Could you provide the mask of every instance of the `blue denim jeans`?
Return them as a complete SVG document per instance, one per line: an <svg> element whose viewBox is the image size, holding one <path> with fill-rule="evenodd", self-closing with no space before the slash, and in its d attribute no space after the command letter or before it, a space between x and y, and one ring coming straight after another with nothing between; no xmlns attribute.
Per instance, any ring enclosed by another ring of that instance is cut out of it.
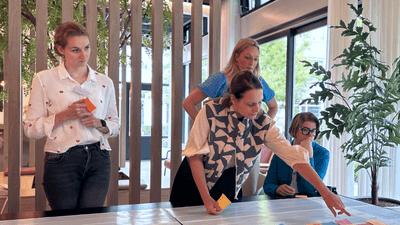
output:
<svg viewBox="0 0 400 225"><path fill-rule="evenodd" d="M111 168L110 156L109 151L100 149L100 144L99 142L89 145L78 145L71 148L66 152L61 154L45 152L45 163L43 183L46 196L52 209L52 210L65 209L70 209L94 207L102 207L104 203L109 187Z"/></svg>

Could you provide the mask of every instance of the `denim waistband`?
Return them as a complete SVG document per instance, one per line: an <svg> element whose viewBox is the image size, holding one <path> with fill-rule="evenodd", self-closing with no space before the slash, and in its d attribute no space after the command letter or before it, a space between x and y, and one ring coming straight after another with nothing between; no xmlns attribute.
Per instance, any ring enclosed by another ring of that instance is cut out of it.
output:
<svg viewBox="0 0 400 225"><path fill-rule="evenodd" d="M95 143L84 145L77 145L70 148L70 150L75 149L81 148L84 149L99 148L100 148L100 142L95 142Z"/></svg>

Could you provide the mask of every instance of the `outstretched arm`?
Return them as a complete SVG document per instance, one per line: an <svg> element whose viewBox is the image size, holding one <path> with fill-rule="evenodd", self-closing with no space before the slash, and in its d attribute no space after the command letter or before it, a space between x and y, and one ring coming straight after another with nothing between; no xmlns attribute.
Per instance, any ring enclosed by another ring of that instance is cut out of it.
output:
<svg viewBox="0 0 400 225"><path fill-rule="evenodd" d="M323 198L327 206L331 211L334 215L336 218L336 210L339 210L339 215L343 214L344 213L348 215L348 216L352 216L345 209L345 207L340 198L336 195L329 191L329 190L322 181L317 174L310 164L306 163L298 163L293 166L293 168L299 172L302 176L304 178L314 186L319 192Z"/></svg>

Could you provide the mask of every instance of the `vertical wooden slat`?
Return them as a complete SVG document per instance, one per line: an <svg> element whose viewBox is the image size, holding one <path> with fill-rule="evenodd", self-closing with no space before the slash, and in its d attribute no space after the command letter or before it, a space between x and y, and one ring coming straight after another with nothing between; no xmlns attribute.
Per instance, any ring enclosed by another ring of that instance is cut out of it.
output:
<svg viewBox="0 0 400 225"><path fill-rule="evenodd" d="M36 3L36 9L37 13L36 20L36 73L47 69L47 18L47 0L38 0ZM44 166L44 146L47 138L42 138L35 141L35 150L36 148L35 159L36 172L35 181L35 211L42 211L46 210L46 199L44 189L42 184L43 180Z"/></svg>
<svg viewBox="0 0 400 225"><path fill-rule="evenodd" d="M202 8L203 0L195 0L197 1L192 1L191 14L191 56L190 79L190 91L192 92L197 86L197 84L201 83L202 69ZM200 109L200 104L198 104L196 109ZM195 122L191 119L191 125Z"/></svg>
<svg viewBox="0 0 400 225"><path fill-rule="evenodd" d="M161 202L161 172L162 130L162 72L163 34L163 1L157 0L152 0L152 23L151 27L152 33L152 101L152 116L151 139L151 170L150 193L150 202Z"/></svg>
<svg viewBox="0 0 400 225"><path fill-rule="evenodd" d="M5 74L5 80L6 87L9 91L7 109L6 107L7 120L5 132L8 133L7 141L8 145L8 164L9 173L8 178L9 191L8 192L8 213L19 213L20 209L20 170L21 162L20 162L22 138L21 133L21 126L22 114L20 101L22 101L21 94L21 5L20 1L8 1L8 7L9 11L8 18L8 26L9 24L7 63Z"/></svg>
<svg viewBox="0 0 400 225"><path fill-rule="evenodd" d="M109 30L108 63L108 75L113 81L114 85L117 104L117 109L119 106L119 44L120 22L119 14L120 10L120 1L109 1ZM118 205L118 172L119 150L119 137L109 139L111 148L112 148L111 155L111 178L109 191L107 197L107 205L110 206L114 205Z"/></svg>
<svg viewBox="0 0 400 225"><path fill-rule="evenodd" d="M121 114L121 121L127 121L126 118L127 117L126 106L127 101L126 94L127 90L126 85L126 71L127 67L126 64L121 64L121 74L122 72L121 81L121 106L120 110ZM126 155L126 129L127 123L121 123L120 126L120 136L119 134L120 147L119 166L123 168L125 167ZM125 63L126 61L126 48L127 50L126 42L123 43L122 50L123 56L125 59ZM123 22L126 18L126 11L125 11L122 16L121 21L123 25L123 30L126 26L125 25L129 22Z"/></svg>
<svg viewBox="0 0 400 225"><path fill-rule="evenodd" d="M172 55L171 94L171 115L171 157L170 186L172 187L173 182L177 171L181 162L182 144L182 110L183 88L183 17L183 0L173 0L172 5Z"/></svg>
<svg viewBox="0 0 400 225"><path fill-rule="evenodd" d="M89 35L89 39L90 43L91 53L90 57L88 61L88 65L93 69L96 70L97 66L97 0L87 0L86 5L86 29Z"/></svg>
<svg viewBox="0 0 400 225"><path fill-rule="evenodd" d="M221 0L210 0L210 4L209 35L209 55L208 60L209 70L209 74L212 74L221 70L220 65L221 43Z"/></svg>
<svg viewBox="0 0 400 225"><path fill-rule="evenodd" d="M141 113L141 90L141 61L142 31L142 4L141 0L133 0L131 3L131 61L131 89L130 96L131 100L130 111L130 152L129 157L130 167L129 190L129 204L136 204L140 203L140 177L141 169L140 171L141 157Z"/></svg>
<svg viewBox="0 0 400 225"><path fill-rule="evenodd" d="M28 161L30 167L35 167L35 140L33 139L29 139L29 159L29 163ZM31 38L35 38L36 36L36 31L34 30L30 30L30 34ZM32 71L36 71L36 61L31 65L30 70ZM24 139L28 139L22 132L23 143L24 142ZM24 99L23 101L22 99L21 104L22 109L23 109L24 103ZM24 147L22 143L22 149L24 149ZM23 153L21 154L23 155ZM21 157L23 158L23 156Z"/></svg>
<svg viewBox="0 0 400 225"><path fill-rule="evenodd" d="M62 0L62 20L63 24L64 22L73 21L73 0Z"/></svg>

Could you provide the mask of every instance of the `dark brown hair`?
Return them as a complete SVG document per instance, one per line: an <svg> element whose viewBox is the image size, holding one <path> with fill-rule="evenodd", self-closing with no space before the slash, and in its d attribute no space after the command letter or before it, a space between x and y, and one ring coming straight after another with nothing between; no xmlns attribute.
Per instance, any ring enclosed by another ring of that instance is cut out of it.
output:
<svg viewBox="0 0 400 225"><path fill-rule="evenodd" d="M297 130L299 130L303 123L307 121L312 122L314 122L316 125L316 130L317 130L314 140L318 137L320 125L320 123L318 119L313 113L309 112L303 112L299 113L293 118L289 127L289 133L291 136L291 137L295 138Z"/></svg>
<svg viewBox="0 0 400 225"><path fill-rule="evenodd" d="M258 77L254 75L252 71L246 70L242 70L233 76L226 92L228 95L224 97L222 104L223 107L229 107L231 104L230 94L234 95L236 99L240 99L243 98L243 94L247 91L250 90L259 89L263 89L262 85Z"/></svg>
<svg viewBox="0 0 400 225"><path fill-rule="evenodd" d="M62 57L64 56L58 51L58 46L64 49L68 43L68 38L74 36L85 36L89 37L89 36L86 30L79 25L73 22L65 22L58 26L55 32L54 41L54 49L57 54Z"/></svg>

